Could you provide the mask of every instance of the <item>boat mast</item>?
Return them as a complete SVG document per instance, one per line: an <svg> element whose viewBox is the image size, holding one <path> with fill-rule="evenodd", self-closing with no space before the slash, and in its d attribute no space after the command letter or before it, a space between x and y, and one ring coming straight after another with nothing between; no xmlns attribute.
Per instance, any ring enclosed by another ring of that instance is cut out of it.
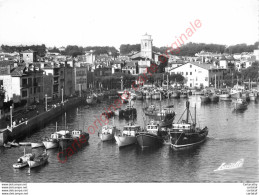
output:
<svg viewBox="0 0 259 195"><path fill-rule="evenodd" d="M216 75L215 73L215 87L214 85L215 89L217 88Z"/></svg>
<svg viewBox="0 0 259 195"><path fill-rule="evenodd" d="M195 105L195 111L194 115L195 113L194 118L195 116L194 123L195 127L196 125L196 103Z"/></svg>
<svg viewBox="0 0 259 195"><path fill-rule="evenodd" d="M186 108L187 112L186 117L186 123L188 123L189 117L189 101L186 101Z"/></svg>
<svg viewBox="0 0 259 195"><path fill-rule="evenodd" d="M57 121L56 123L56 133L57 131Z"/></svg>
<svg viewBox="0 0 259 195"><path fill-rule="evenodd" d="M65 131L66 129L66 111L65 113Z"/></svg>

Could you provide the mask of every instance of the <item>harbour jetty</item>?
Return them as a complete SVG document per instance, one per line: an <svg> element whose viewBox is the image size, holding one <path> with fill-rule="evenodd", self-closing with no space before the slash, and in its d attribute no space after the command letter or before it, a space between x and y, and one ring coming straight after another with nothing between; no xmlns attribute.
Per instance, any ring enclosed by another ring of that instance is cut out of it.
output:
<svg viewBox="0 0 259 195"><path fill-rule="evenodd" d="M57 117L71 109L74 108L79 105L85 104L85 98L81 98L77 97L76 98L72 98L63 102L64 103L60 103L44 112L40 113L39 114L28 119L17 125L12 127L8 127L4 129L0 129L0 146L2 146L8 141L14 139L18 139L26 136L27 134L43 127Z"/></svg>

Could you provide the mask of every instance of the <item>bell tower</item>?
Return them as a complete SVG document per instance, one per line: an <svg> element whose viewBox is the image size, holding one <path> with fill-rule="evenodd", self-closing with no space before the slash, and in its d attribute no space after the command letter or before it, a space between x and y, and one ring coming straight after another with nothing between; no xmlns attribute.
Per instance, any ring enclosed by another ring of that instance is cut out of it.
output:
<svg viewBox="0 0 259 195"><path fill-rule="evenodd" d="M142 56L147 58L152 59L152 42L153 40L151 39L151 35L148 35L146 32L146 34L142 36L141 43L141 54Z"/></svg>

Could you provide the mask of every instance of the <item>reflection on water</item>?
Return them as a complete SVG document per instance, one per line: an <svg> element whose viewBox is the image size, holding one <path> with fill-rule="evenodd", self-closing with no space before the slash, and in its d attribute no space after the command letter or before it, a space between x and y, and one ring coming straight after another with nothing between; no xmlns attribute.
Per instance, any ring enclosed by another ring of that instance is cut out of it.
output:
<svg viewBox="0 0 259 195"><path fill-rule="evenodd" d="M176 150L167 145L157 148L147 148L143 149L134 145L118 149L115 141L101 142L98 137L97 132L90 135L89 144L81 148L68 157L65 163L60 163L58 157L59 149L53 149L48 151L49 157L48 163L40 167L31 169L27 168L17 170L12 168L12 164L23 154L23 147L12 148L8 149L4 148L0 148L0 173L2 181L9 182L224 182L243 181L245 177L247 181L258 181L258 132L259 120L258 113L259 109L258 102L250 102L247 109L242 111L233 111L233 104L229 101L221 101L215 104L201 104L200 96L191 96L190 100L191 111L193 114L195 103L197 108L197 123L201 126L208 126L209 130L208 139L201 145L191 148ZM84 106L67 112L66 122L69 129L80 128L86 131L100 115L107 108L111 105L112 101L103 103L88 107ZM161 102L152 100L142 101L135 100L133 103L137 110L137 114L135 122L144 127L143 111L141 107L153 104L158 108L173 104L176 114L175 122L179 119L185 108L185 100L179 99L166 99ZM55 131L55 120L53 122L42 129L34 133L29 133L24 141L32 141L37 142ZM237 169L214 172L223 162L230 163L236 162L242 158L245 159L243 167ZM118 128L122 128L129 121L115 117L114 123ZM65 119L64 115L56 119L60 130L64 127ZM38 154L45 150L42 148L32 149L26 146L26 153L33 152ZM60 159L65 160L66 156L61 154ZM109 119L109 124L112 124L112 119Z"/></svg>

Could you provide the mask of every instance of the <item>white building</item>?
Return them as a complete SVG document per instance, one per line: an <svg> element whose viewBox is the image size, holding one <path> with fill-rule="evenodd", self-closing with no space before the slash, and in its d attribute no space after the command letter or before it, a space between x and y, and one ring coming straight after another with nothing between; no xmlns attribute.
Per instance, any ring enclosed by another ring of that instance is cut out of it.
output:
<svg viewBox="0 0 259 195"><path fill-rule="evenodd" d="M170 70L170 74L180 74L185 77L186 82L185 85L191 88L198 87L196 88L204 87L208 87L211 85L215 85L215 77L216 79L216 83L217 85L222 84L222 80L224 76L224 71L225 73L226 69L218 68L219 67L212 65L214 64L203 64L195 62L191 62Z"/></svg>
<svg viewBox="0 0 259 195"><path fill-rule="evenodd" d="M148 35L146 32L146 34L142 36L141 43L141 51L142 57L146 57L147 58L152 59L152 42L153 40L151 39L151 35Z"/></svg>

